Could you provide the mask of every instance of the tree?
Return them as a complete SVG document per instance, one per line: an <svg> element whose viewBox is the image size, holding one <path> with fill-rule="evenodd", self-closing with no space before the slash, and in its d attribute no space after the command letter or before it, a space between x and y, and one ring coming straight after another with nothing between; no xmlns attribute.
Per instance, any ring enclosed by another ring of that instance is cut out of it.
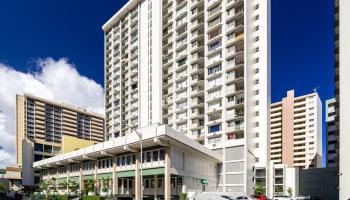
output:
<svg viewBox="0 0 350 200"><path fill-rule="evenodd" d="M41 181L39 185L40 190L45 193L46 198L47 200L48 194L49 183L46 181Z"/></svg>
<svg viewBox="0 0 350 200"><path fill-rule="evenodd" d="M0 184L0 192L5 192L7 188L5 184L1 183Z"/></svg>
<svg viewBox="0 0 350 200"><path fill-rule="evenodd" d="M257 195L263 195L264 193L264 189L262 185L261 184L257 184L254 188L254 194Z"/></svg>
<svg viewBox="0 0 350 200"><path fill-rule="evenodd" d="M58 192L57 191L56 178L54 177L51 178L51 182L52 184L51 185L53 189L54 192Z"/></svg>
<svg viewBox="0 0 350 200"><path fill-rule="evenodd" d="M187 196L187 193L179 193L179 200L186 200Z"/></svg>
<svg viewBox="0 0 350 200"><path fill-rule="evenodd" d="M64 190L67 190L68 185L67 181L62 181L59 183L59 187Z"/></svg>
<svg viewBox="0 0 350 200"><path fill-rule="evenodd" d="M293 190L290 186L289 188L288 186L287 191L290 197L293 195Z"/></svg>
<svg viewBox="0 0 350 200"><path fill-rule="evenodd" d="M86 184L87 188L87 192L94 192L94 188L95 180L91 178L89 178L88 180L87 178Z"/></svg>
<svg viewBox="0 0 350 200"><path fill-rule="evenodd" d="M78 188L78 183L77 185L76 181L70 180L68 182L68 186L69 190L73 193L77 193L76 192Z"/></svg>
<svg viewBox="0 0 350 200"><path fill-rule="evenodd" d="M105 193L107 193L109 189L109 179L105 178L102 179L102 185L103 183L102 187L102 191Z"/></svg>

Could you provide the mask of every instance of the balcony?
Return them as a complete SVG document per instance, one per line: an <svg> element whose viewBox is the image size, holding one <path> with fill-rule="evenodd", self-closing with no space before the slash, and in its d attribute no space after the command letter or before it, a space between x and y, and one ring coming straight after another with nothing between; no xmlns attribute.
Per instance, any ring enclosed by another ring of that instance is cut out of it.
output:
<svg viewBox="0 0 350 200"><path fill-rule="evenodd" d="M237 100L227 101L226 106L226 108L232 108L230 107L236 108L245 106L244 105L244 98L242 97L237 98L235 99Z"/></svg>
<svg viewBox="0 0 350 200"><path fill-rule="evenodd" d="M204 94L204 87L202 86L196 86L195 88L190 91L190 96L192 97L199 96L203 96Z"/></svg>
<svg viewBox="0 0 350 200"><path fill-rule="evenodd" d="M244 33L242 33L238 35L231 38L226 41L226 45L229 45L238 43L238 42L243 40L244 38Z"/></svg>
<svg viewBox="0 0 350 200"><path fill-rule="evenodd" d="M236 86L232 85L230 86L226 86L225 93L226 96L231 95L236 95L244 92L244 87L242 86Z"/></svg>
<svg viewBox="0 0 350 200"><path fill-rule="evenodd" d="M208 0L208 10L211 9L217 5L220 4L221 0Z"/></svg>

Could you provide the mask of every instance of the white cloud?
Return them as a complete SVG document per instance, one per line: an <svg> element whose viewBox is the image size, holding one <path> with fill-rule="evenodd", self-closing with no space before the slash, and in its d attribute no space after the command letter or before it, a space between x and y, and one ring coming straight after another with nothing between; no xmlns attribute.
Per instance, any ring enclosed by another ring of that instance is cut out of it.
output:
<svg viewBox="0 0 350 200"><path fill-rule="evenodd" d="M69 63L67 59L63 59L55 60L51 58L44 59L40 59L35 62L35 71L25 73L18 71L11 67L0 63L0 145L3 149L0 152L0 168L2 168L9 164L15 164L15 116L16 94L20 94L27 93L47 99L63 102L76 106L82 107L102 114L104 113L104 107L103 103L104 99L103 91L103 87L93 80L79 74L74 65Z"/></svg>

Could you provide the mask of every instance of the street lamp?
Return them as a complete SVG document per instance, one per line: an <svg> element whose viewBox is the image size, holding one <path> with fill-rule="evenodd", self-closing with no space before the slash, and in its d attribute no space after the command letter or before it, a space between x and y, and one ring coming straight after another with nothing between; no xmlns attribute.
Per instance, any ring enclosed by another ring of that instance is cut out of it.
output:
<svg viewBox="0 0 350 200"><path fill-rule="evenodd" d="M125 126L129 128L133 131L136 132L137 136L139 137L140 147L140 158L141 162L140 167L140 174L141 178L140 179L141 183L141 187L140 196L142 200L143 198L143 163L142 165L143 161L143 152L142 148L143 150L142 143L142 135L141 133L137 131L138 130L132 127L127 124L122 124Z"/></svg>

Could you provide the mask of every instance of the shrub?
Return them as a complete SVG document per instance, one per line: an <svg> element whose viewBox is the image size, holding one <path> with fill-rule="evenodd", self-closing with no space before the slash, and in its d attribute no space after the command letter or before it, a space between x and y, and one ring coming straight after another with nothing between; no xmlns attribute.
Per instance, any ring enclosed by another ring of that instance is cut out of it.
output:
<svg viewBox="0 0 350 200"><path fill-rule="evenodd" d="M87 192L94 192L94 188L95 180L90 178L88 180L87 178L86 184L87 188Z"/></svg>
<svg viewBox="0 0 350 200"><path fill-rule="evenodd" d="M186 200L187 196L187 193L179 193L179 200Z"/></svg>
<svg viewBox="0 0 350 200"><path fill-rule="evenodd" d="M48 195L47 200L68 200L69 199L68 196L64 195Z"/></svg>
<svg viewBox="0 0 350 200"><path fill-rule="evenodd" d="M0 192L5 192L7 188L5 184L1 183L0 184Z"/></svg>
<svg viewBox="0 0 350 200"><path fill-rule="evenodd" d="M95 195L96 196L83 196L83 200L100 200L104 199L100 197Z"/></svg>
<svg viewBox="0 0 350 200"><path fill-rule="evenodd" d="M293 195L293 190L290 186L289 188L288 186L287 191L290 197Z"/></svg>
<svg viewBox="0 0 350 200"><path fill-rule="evenodd" d="M264 193L264 189L262 185L261 184L257 184L254 188L254 194L257 195L263 195Z"/></svg>

